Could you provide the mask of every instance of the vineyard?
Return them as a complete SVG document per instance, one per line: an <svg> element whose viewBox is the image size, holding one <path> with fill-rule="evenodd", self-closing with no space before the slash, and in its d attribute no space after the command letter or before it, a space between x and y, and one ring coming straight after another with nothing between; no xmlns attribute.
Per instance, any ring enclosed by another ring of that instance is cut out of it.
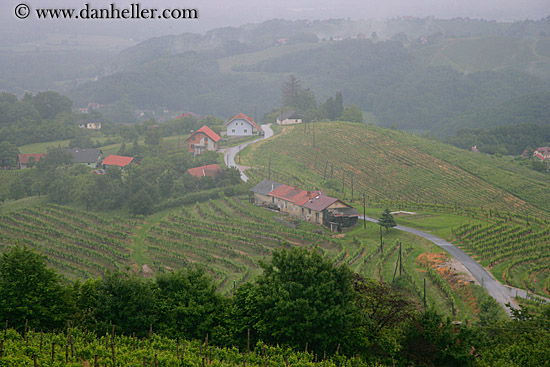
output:
<svg viewBox="0 0 550 367"><path fill-rule="evenodd" d="M420 304L423 300L423 282L425 277L428 286L427 305L434 305L443 312L461 318L476 318L475 306L461 303L459 295L423 265L418 264L416 259L422 254L437 251L435 246L412 235L393 230L384 236L384 248L380 249L378 225L368 222L366 231L360 225L345 234L335 235L327 230L309 223L292 223L278 212L254 206L244 197L227 197L199 202L173 210L144 226L148 219L138 221L105 219L99 215L51 204L11 212L0 217L0 249L18 242L33 247L47 256L49 263L69 279L96 277L108 270L129 268L139 273L137 263L148 266L152 274L186 267L192 264L200 264L215 280L221 293L228 294L236 287L255 278L262 271L260 261L268 261L274 249L298 246L315 247L338 264L346 264L357 273L389 283L397 282L400 287L407 289ZM397 273L398 241L406 243L402 253L402 264ZM138 230L141 244L136 245Z"/></svg>
<svg viewBox="0 0 550 367"><path fill-rule="evenodd" d="M537 221L533 218L529 219L514 217L504 217L485 224L464 224L452 231L456 241L461 247L472 255L483 265L489 268L497 280L506 284L548 296L550 285L550 269L548 265L550 260L550 229L545 222Z"/></svg>
<svg viewBox="0 0 550 367"><path fill-rule="evenodd" d="M45 206L24 209L0 216L0 250L17 243L30 246L47 256L49 263L61 273L70 279L96 277L101 275L108 269L112 270L127 267L132 264L128 247L130 230L135 226L131 222L124 220L108 220L98 215L65 207L50 204Z"/></svg>
<svg viewBox="0 0 550 367"><path fill-rule="evenodd" d="M289 184L294 184L307 188L322 188L333 194L351 200L352 196L359 198L364 192L369 200L393 200L450 205L457 207L480 207L535 214L545 214L550 208L549 186L545 176L505 161L478 155L414 135L372 126L342 123L317 123L286 128L282 135L254 145L242 153L243 164L252 167L246 174L256 182L268 177Z"/></svg>
<svg viewBox="0 0 550 367"><path fill-rule="evenodd" d="M78 329L69 329L64 333L47 333L37 332L33 329L21 334L12 329L8 329L3 332L0 348L0 366L80 366L97 367L101 366L170 367L182 366L193 367L203 367L207 365L220 366L300 366L304 367L321 365L325 367L342 366L359 366L364 367L370 365L358 358L350 359L340 356L329 358L310 352L296 352L286 348L258 344L254 350L244 353L235 348L224 348L212 346L207 339L203 341L190 341L170 339L153 334L146 338L109 334L99 337Z"/></svg>
<svg viewBox="0 0 550 367"><path fill-rule="evenodd" d="M269 219L271 212L258 208L236 197L207 201L184 207L179 212L170 214L149 230L144 240L150 260L156 268L180 268L188 264L196 263L204 266L210 274L216 278L219 283L219 288L226 291L239 284L251 279L261 271L258 261L270 258L272 250L284 246L316 246L330 256L341 251L341 244L330 236L323 234L315 233L310 230L294 229Z"/></svg>

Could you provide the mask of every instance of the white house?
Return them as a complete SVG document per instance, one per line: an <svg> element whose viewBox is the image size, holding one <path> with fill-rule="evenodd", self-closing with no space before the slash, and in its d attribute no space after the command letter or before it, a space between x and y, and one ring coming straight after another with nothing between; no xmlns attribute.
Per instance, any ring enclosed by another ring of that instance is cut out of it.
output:
<svg viewBox="0 0 550 367"><path fill-rule="evenodd" d="M227 130L227 136L243 136L259 134L262 130L252 117L250 117L243 113L239 113L239 114L232 118L225 124Z"/></svg>
<svg viewBox="0 0 550 367"><path fill-rule="evenodd" d="M290 110L283 113L277 118L276 123L280 125L288 125L293 124L302 123L302 120L300 116L296 114L294 110Z"/></svg>

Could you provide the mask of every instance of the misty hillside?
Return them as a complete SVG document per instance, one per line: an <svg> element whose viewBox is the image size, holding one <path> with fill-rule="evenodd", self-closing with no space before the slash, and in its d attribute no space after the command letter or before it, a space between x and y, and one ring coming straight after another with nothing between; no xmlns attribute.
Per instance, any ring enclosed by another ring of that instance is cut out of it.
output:
<svg viewBox="0 0 550 367"><path fill-rule="evenodd" d="M393 20L381 25L374 22L332 21L317 22L272 20L260 24L216 29L201 35L185 34L152 39L125 50L112 62L110 75L74 89L71 94L77 105L84 105L91 101L107 104L127 103L138 108L163 108L215 115L226 118L241 110L256 111L257 117L280 106L280 87L290 74L295 74L305 87L313 90L319 104L337 91L342 91L346 104L355 104L373 116L383 126L395 125L399 129L428 131L440 135L452 133L460 128L460 117L484 109L507 105L508 101L550 90L550 58L545 30L548 20L519 25L460 20L445 21L425 20ZM469 122L491 126L502 125L502 121ZM380 33L361 33L361 29L378 29Z"/></svg>

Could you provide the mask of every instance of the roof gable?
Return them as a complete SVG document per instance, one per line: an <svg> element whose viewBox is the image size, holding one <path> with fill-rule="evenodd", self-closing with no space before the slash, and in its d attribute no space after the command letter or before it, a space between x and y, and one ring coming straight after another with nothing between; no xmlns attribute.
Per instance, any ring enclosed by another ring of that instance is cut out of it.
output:
<svg viewBox="0 0 550 367"><path fill-rule="evenodd" d="M203 133L215 142L218 142L221 138L220 136L208 127L208 126L205 125L199 129L195 132L190 135L190 137L185 141L189 140L195 135L199 133Z"/></svg>
<svg viewBox="0 0 550 367"><path fill-rule="evenodd" d="M261 129L257 124L252 117L248 116L242 112L232 118L227 122L226 122L225 126L229 125L232 121L237 120L245 120L255 128L258 130L262 130Z"/></svg>

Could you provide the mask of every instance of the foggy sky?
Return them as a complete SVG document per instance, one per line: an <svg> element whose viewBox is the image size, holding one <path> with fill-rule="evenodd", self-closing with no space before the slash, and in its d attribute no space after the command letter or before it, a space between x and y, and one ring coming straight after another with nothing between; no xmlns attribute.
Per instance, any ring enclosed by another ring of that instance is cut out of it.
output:
<svg viewBox="0 0 550 367"><path fill-rule="evenodd" d="M550 15L550 0L376 0L247 0L241 1L219 0L117 0L1 0L0 9L0 38L16 32L59 33L98 33L118 35L129 37L135 34L145 38L166 34L179 34L185 32L203 32L209 29L226 26L237 26L247 23L256 23L275 18L292 19L321 19L340 18L363 19L384 19L400 16L415 16L420 17L433 16L441 18L466 17L491 20L508 21L527 19L539 19ZM165 8L163 7L194 8L199 10L199 20L140 20L136 21L120 20L115 21L93 20L49 21L33 19L19 20L14 15L14 9L17 4L24 3L32 8L63 7L80 9L88 2L95 7L106 6L112 2L121 8L131 3L139 3L144 7Z"/></svg>

